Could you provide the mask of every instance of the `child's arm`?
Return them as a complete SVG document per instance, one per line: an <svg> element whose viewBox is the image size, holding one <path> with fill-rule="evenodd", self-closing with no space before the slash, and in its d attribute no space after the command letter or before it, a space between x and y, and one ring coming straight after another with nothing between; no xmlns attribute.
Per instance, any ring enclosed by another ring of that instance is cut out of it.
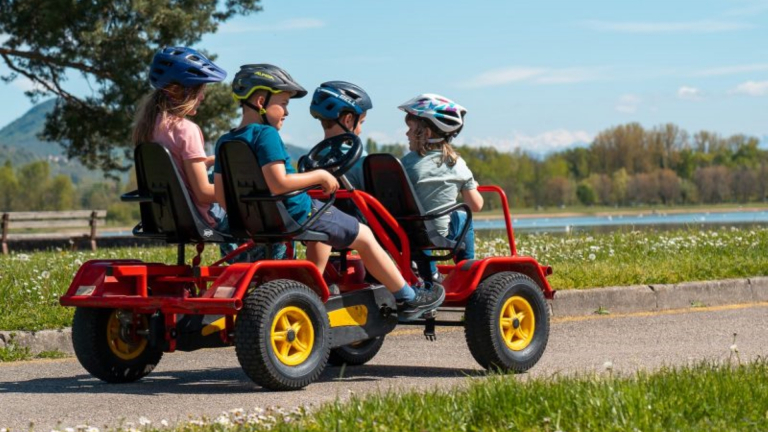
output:
<svg viewBox="0 0 768 432"><path fill-rule="evenodd" d="M223 209L226 210L226 206L225 193L223 188L223 184L222 175L218 173L214 173L214 188L215 196L216 200Z"/></svg>
<svg viewBox="0 0 768 432"><path fill-rule="evenodd" d="M481 211L484 204L483 196L475 189L470 189L468 190L462 190L462 194L463 200L470 208L473 212L477 212Z"/></svg>
<svg viewBox="0 0 768 432"><path fill-rule="evenodd" d="M194 159L188 159L183 161L183 168L185 176L188 181L192 193L198 202L202 204L211 204L216 202L214 191L214 186L209 183L205 158L196 158Z"/></svg>
<svg viewBox="0 0 768 432"><path fill-rule="evenodd" d="M285 165L283 161L276 161L263 166L262 169L266 182L271 192L276 195L279 195L315 185L320 185L324 193L329 194L334 192L340 187L337 179L327 171L320 169L304 173L288 174L285 169Z"/></svg>

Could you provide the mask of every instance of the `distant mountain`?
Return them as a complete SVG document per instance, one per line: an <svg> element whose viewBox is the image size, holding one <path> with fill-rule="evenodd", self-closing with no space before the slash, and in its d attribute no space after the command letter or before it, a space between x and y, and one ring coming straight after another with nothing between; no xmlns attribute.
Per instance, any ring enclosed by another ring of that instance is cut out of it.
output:
<svg viewBox="0 0 768 432"><path fill-rule="evenodd" d="M69 160L64 157L64 148L58 143L42 141L36 137L43 129L46 115L54 109L55 99L51 99L35 106L19 118L0 129L0 164L9 159L15 167L16 167L38 160L48 160L54 175L62 173L70 176L75 184L85 180L103 180L104 176L101 170L87 170L79 162ZM287 144L286 146L289 154L294 162L301 156L307 153L307 149Z"/></svg>

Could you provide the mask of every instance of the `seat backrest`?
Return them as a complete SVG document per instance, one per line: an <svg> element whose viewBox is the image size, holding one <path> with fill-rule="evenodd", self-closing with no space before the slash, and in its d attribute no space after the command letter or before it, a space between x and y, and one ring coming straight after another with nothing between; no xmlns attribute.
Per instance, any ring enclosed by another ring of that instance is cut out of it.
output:
<svg viewBox="0 0 768 432"><path fill-rule="evenodd" d="M365 158L363 171L366 191L379 200L384 207L400 222L408 235L412 245L419 249L426 249L435 248L435 240L438 239L442 249L446 244L447 239L440 235L435 226L433 221L421 219L413 220L405 220L401 219L423 216L426 214L417 198L415 191L400 160L390 154L370 154Z"/></svg>
<svg viewBox="0 0 768 432"><path fill-rule="evenodd" d="M141 221L141 236L163 239L170 243L184 243L217 242L225 241L225 237L209 226L199 214L187 190L168 150L158 143L142 143L137 146L134 151L138 189L138 196L145 198L140 201Z"/></svg>
<svg viewBox="0 0 768 432"><path fill-rule="evenodd" d="M220 160L222 171L222 178L225 192L230 231L233 236L240 238L250 238L254 240L275 241L275 234L294 232L300 228L290 215L280 199L270 199L272 195L268 187L255 154L248 144L240 140L232 140L221 144L217 156ZM257 200L247 198L263 198Z"/></svg>

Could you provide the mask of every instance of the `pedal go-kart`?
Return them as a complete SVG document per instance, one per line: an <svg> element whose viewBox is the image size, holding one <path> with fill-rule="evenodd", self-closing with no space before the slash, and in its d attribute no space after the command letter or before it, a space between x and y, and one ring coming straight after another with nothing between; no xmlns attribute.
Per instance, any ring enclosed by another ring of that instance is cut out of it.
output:
<svg viewBox="0 0 768 432"><path fill-rule="evenodd" d="M266 260L228 265L225 261L255 244L300 241L325 241L326 235L306 228L324 207L299 226L288 214L281 200L297 192L276 196L270 193L251 149L241 141L226 142L220 151L230 230L228 235L208 227L195 209L167 150L155 143L140 144L135 151L138 190L121 197L125 201L140 203L141 221L133 230L134 236L164 240L179 247L177 264L147 263L137 260L91 260L81 266L60 304L76 307L72 331L74 349L81 364L91 375L111 383L135 382L150 373L165 353L234 345L242 369L257 385L274 390L297 390L315 381L328 364L362 365L374 357L398 323L395 298L367 274L359 257L343 250L331 260L324 275L308 260ZM478 190L500 195L511 254L438 266L446 292L445 307L464 309L464 321L447 322L430 315L410 324L423 325L428 339L435 338L435 325L463 325L471 354L485 369L520 373L534 366L544 352L549 337L549 312L545 299L555 295L546 278L552 271L532 258L517 256L505 193L496 186L481 186ZM324 198L320 190L310 190L310 195L354 208L365 220L410 284L419 279L411 264L451 258L463 244L464 231L455 243L436 233L431 220L463 208L471 219L469 208L461 203L436 214L423 213L399 160L388 154L371 154L364 161L365 192L348 188ZM360 157L362 145L358 137L348 134L320 142L301 162L301 169L327 169L340 178ZM210 265L201 265L201 253L206 243L231 242L248 240L233 253ZM186 244L197 244L197 254L188 264L184 253ZM340 294L330 295L330 284L338 286Z"/></svg>

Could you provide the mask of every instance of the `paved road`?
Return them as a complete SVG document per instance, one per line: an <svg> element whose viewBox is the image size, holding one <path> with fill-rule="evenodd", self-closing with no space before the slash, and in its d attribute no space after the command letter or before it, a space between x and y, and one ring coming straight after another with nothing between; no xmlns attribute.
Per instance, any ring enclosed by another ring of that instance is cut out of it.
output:
<svg viewBox="0 0 768 432"><path fill-rule="evenodd" d="M438 341L429 343L414 330L389 336L380 354L367 366L347 369L341 378L339 368L329 368L318 382L299 392L278 393L264 391L252 384L240 370L233 348L166 355L157 370L140 382L126 385L109 385L92 378L72 359L0 364L0 428L9 427L13 430L26 430L32 420L35 429L48 431L52 428L87 424L98 427L115 426L122 421L137 423L141 415L157 423L163 419L173 422L203 415L213 417L228 409L279 406L289 408L349 397L352 392L361 393L389 389L445 387L465 383L467 375L478 374L480 370L466 348L462 329L450 328L438 333ZM616 317L606 316L554 321L548 348L539 364L530 373L534 376L604 370L605 362L611 362L615 371L629 372L643 367L653 369L665 365L680 365L703 359L727 359L735 332L742 361L768 355L768 303L758 305L700 309L658 314L641 314Z"/></svg>

